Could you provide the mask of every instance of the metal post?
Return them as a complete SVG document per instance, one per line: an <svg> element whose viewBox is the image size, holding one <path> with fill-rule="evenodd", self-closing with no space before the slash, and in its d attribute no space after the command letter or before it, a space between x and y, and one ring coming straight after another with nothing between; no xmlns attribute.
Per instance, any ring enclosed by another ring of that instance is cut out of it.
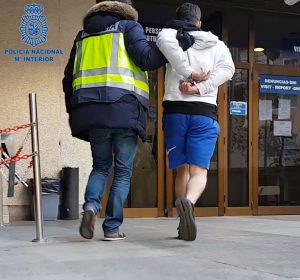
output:
<svg viewBox="0 0 300 280"><path fill-rule="evenodd" d="M3 207L3 190L2 179L2 175L1 171L2 169L2 165L0 165L0 227L3 227L4 226ZM0 136L0 148L1 146L1 142L2 144L1 139L1 133Z"/></svg>
<svg viewBox="0 0 300 280"><path fill-rule="evenodd" d="M32 143L33 162L34 192L35 210L36 232L36 238L31 241L35 242L44 242L43 233L43 215L41 197L41 181L40 160L39 147L38 128L37 109L36 94L30 92L29 96L30 110L30 121L32 125L31 133Z"/></svg>

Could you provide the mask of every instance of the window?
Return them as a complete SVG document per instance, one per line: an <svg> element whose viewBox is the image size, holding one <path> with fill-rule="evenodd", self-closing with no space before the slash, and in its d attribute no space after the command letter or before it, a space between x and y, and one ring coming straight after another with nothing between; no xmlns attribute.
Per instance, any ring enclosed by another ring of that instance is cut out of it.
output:
<svg viewBox="0 0 300 280"><path fill-rule="evenodd" d="M281 65L295 67L300 67L300 31L299 16L288 15L264 14L255 15L255 61L260 64L277 65Z"/></svg>
<svg viewBox="0 0 300 280"><path fill-rule="evenodd" d="M234 61L241 62L248 62L248 14L239 11L234 13L234 15L230 14L229 13L228 20L228 45L232 55Z"/></svg>

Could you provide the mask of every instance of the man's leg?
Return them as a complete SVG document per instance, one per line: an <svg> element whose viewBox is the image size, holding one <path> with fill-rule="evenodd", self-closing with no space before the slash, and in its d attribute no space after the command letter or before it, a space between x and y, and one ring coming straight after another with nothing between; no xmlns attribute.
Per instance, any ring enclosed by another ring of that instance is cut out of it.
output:
<svg viewBox="0 0 300 280"><path fill-rule="evenodd" d="M219 126L217 122L209 117L198 115L191 115L189 119L189 128L186 137L186 157L189 164L189 170L190 178L187 184L186 198L180 198L176 200L175 204L180 216L179 236L184 240L191 241L195 239L197 234L197 229L194 217L194 206L197 201L205 189L207 178L207 170L209 167L210 162L215 146L219 130Z"/></svg>
<svg viewBox="0 0 300 280"><path fill-rule="evenodd" d="M175 188L176 198L182 198L186 197L187 193L187 183L188 183L190 179L190 175L189 166L188 164L185 164L176 169L177 172L175 182Z"/></svg>
<svg viewBox="0 0 300 280"><path fill-rule="evenodd" d="M175 204L178 213L180 217L180 222L178 228L178 238L188 241L192 241L196 239L197 232L197 228L195 223L194 214L194 205L202 193L205 187L206 181L206 173L203 174L201 168L197 166L193 165L187 165L180 168L181 173L179 173L181 181L180 183L183 184L185 183L184 187L181 188L178 195L176 191L177 198ZM178 185L174 187L180 188L180 186ZM202 185L205 180L204 186Z"/></svg>
<svg viewBox="0 0 300 280"><path fill-rule="evenodd" d="M195 115L191 117L190 128L187 135L187 157L190 164L190 179L187 185L187 197L194 205L202 194L206 186L207 178L207 170L209 169L211 158L213 154L219 132L219 127L218 123L214 120L208 117L199 115Z"/></svg>
<svg viewBox="0 0 300 280"><path fill-rule="evenodd" d="M80 233L82 237L89 239L93 238L93 236L97 213L101 210L101 200L105 186L106 181L112 161L112 141L110 131L109 129L95 129L90 132L90 141L92 153L93 161L93 168L90 174L85 193L85 203L83 207L84 211L82 220L80 228Z"/></svg>
<svg viewBox="0 0 300 280"><path fill-rule="evenodd" d="M187 184L190 178L189 168L189 164L185 164L176 169L176 170L175 189L176 198L186 198L187 190ZM177 230L178 230L178 238L182 240L183 221L181 217L179 223ZM180 216L180 213L177 214Z"/></svg>
<svg viewBox="0 0 300 280"><path fill-rule="evenodd" d="M197 233L197 228L195 223L194 214L194 206L197 201L203 192L205 188L207 179L207 170L201 167L191 164L189 166L189 170L190 178L186 186L186 195L182 197L176 198L175 205L179 214L180 218L180 223L178 229L178 235L179 239L182 239L187 241L191 241L195 240Z"/></svg>
<svg viewBox="0 0 300 280"><path fill-rule="evenodd" d="M207 169L191 164L189 170L190 175L190 179L187 184L186 198L188 199L195 205L197 201L200 197L205 189L207 180Z"/></svg>
<svg viewBox="0 0 300 280"><path fill-rule="evenodd" d="M189 116L182 114L167 114L163 116L163 125L165 140L165 142L169 163L170 168L175 169L175 167L177 172L175 182L175 191L177 199L175 203L180 220L177 230L178 230L178 238L183 240L183 231L185 224L181 205L178 204L180 198L186 198L186 187L190 177L189 172L189 167L187 163L186 154L186 135L188 128L188 124Z"/></svg>
<svg viewBox="0 0 300 280"><path fill-rule="evenodd" d="M124 239L125 235L119 232L119 228L123 222L123 208L129 192L132 173L132 168L137 146L137 135L135 131L126 129L118 129L113 135L114 167L114 179L110 191L106 211L106 217L103 223L104 239L111 241Z"/></svg>

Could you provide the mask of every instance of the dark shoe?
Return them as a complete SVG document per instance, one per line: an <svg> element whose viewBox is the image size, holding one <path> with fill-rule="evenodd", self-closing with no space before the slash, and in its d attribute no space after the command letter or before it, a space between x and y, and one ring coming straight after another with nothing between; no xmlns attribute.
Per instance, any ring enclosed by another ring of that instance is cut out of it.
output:
<svg viewBox="0 0 300 280"><path fill-rule="evenodd" d="M93 210L85 210L83 213L83 215L79 231L81 236L84 238L88 239L92 239L94 235L94 232L96 220L96 216Z"/></svg>
<svg viewBox="0 0 300 280"><path fill-rule="evenodd" d="M194 207L190 200L189 200L185 198L179 198L175 201L175 205L177 209L180 219L180 221L178 229L178 238L187 241L192 241L196 239L197 233L197 228L195 223L194 212Z"/></svg>
<svg viewBox="0 0 300 280"><path fill-rule="evenodd" d="M178 239L182 240L182 231L183 231L181 219L177 228L178 232Z"/></svg>
<svg viewBox="0 0 300 280"><path fill-rule="evenodd" d="M126 239L126 235L123 233L115 232L117 233L108 233L104 234L104 240L107 241L117 241Z"/></svg>

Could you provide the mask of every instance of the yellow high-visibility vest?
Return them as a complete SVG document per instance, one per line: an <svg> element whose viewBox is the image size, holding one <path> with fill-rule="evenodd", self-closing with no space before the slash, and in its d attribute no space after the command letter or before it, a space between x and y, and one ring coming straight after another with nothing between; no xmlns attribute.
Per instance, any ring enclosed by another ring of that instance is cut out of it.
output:
<svg viewBox="0 0 300 280"><path fill-rule="evenodd" d="M120 32L115 33L103 32L102 33L92 34L88 34L81 40L76 43L76 53L73 72L73 91L86 88L105 87L113 87L127 90L143 97L149 99L149 89L147 72L142 71L138 66L136 66L127 53L124 42L124 34Z"/></svg>

